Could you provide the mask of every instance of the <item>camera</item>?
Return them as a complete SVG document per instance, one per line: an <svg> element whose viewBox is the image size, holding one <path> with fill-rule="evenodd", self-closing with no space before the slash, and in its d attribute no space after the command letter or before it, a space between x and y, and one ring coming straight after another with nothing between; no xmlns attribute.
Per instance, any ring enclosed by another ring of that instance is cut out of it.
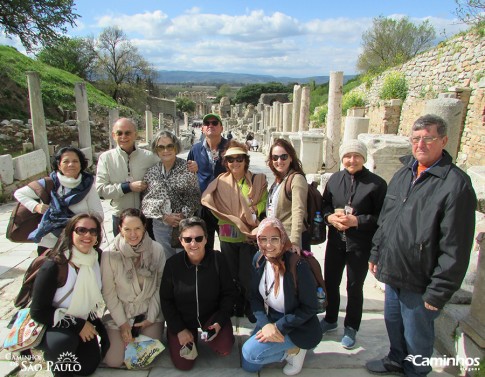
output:
<svg viewBox="0 0 485 377"><path fill-rule="evenodd" d="M136 327L134 326L135 324L143 322L145 319L145 314L138 314L134 319L134 321L131 330L132 337L135 338L140 335L141 327L136 326Z"/></svg>

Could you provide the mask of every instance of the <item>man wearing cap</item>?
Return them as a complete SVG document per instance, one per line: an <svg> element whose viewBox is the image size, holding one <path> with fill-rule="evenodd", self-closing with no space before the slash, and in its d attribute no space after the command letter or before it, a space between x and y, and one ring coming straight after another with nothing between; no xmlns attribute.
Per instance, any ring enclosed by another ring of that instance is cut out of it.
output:
<svg viewBox="0 0 485 377"><path fill-rule="evenodd" d="M404 165L391 180L378 222L379 227L373 239L369 268L378 280L386 284L384 316L390 344L389 354L382 359L369 361L366 365L367 370L374 374L404 374L408 376L426 376L432 369L428 360L433 354L434 338L434 321L453 294L460 287L468 266L475 227L475 212L477 201L469 176L452 163L452 158L444 148L448 140L446 122L438 116L428 114L417 119L413 125L411 139L413 156L406 156L401 159Z"/></svg>
<svg viewBox="0 0 485 377"><path fill-rule="evenodd" d="M128 208L134 208L139 209L141 201L140 198L141 192L145 190L148 185L142 180L148 168L156 164L160 159L150 151L144 149L136 148L136 124L132 119L126 118L120 118L114 123L113 128L112 135L117 145L114 149L103 152L98 159L96 179L96 188L99 196L106 199L110 199L110 204L115 212L112 217L113 221L113 233L115 237L119 232L119 216L122 211Z"/></svg>
<svg viewBox="0 0 485 377"><path fill-rule="evenodd" d="M218 114L210 113L203 117L202 133L205 137L204 140L193 145L187 157L189 171L197 173L200 189L203 193L208 185L220 174L226 172L226 169L222 163L222 151L226 148L227 139L222 137L223 127L221 118ZM208 234L206 248L208 250L213 250L214 245L215 233L218 229L217 219L213 215L210 210L203 206L201 208L200 217L205 220Z"/></svg>
<svg viewBox="0 0 485 377"><path fill-rule="evenodd" d="M342 346L347 349L354 348L356 341L356 334L360 327L363 307L363 286L367 273L369 256L372 245L372 238L377 229L377 221L386 193L387 184L384 180L364 167L367 156L367 150L365 144L358 140L350 140L343 143L339 150L340 159L344 169L332 175L327 183L323 196L323 216L329 228L324 268L328 302L325 317L321 322L323 334L337 330L340 302L340 285L345 267L347 272L347 304L344 322L344 330L341 342Z"/></svg>

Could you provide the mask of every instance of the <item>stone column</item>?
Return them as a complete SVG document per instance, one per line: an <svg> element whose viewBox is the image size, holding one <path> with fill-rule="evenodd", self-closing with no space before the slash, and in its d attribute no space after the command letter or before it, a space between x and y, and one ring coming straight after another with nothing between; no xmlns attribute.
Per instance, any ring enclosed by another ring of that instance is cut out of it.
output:
<svg viewBox="0 0 485 377"><path fill-rule="evenodd" d="M352 116L347 116L345 120L345 126L344 131L343 142L354 139L357 139L358 135L364 133L368 133L370 120L369 118Z"/></svg>
<svg viewBox="0 0 485 377"><path fill-rule="evenodd" d="M189 117L187 112L184 112L184 126L187 131L188 129L188 123ZM177 135L176 135L177 137L179 136Z"/></svg>
<svg viewBox="0 0 485 377"><path fill-rule="evenodd" d="M296 85L294 86L293 97L292 122L292 127L291 131L294 132L298 132L299 130L300 109L301 103L301 98L302 90L300 85Z"/></svg>
<svg viewBox="0 0 485 377"><path fill-rule="evenodd" d="M407 136L401 136L386 134L382 134L378 135L374 134L360 134L357 139L361 141L367 146L367 161L365 165L370 171L382 177L388 183L398 169L399 169L403 166L399 158L406 155L411 154L411 144Z"/></svg>
<svg viewBox="0 0 485 377"><path fill-rule="evenodd" d="M164 125L164 115L163 113L159 113L159 130L161 130L165 128Z"/></svg>
<svg viewBox="0 0 485 377"><path fill-rule="evenodd" d="M146 143L149 145L153 139L153 125L152 112L148 110L145 111L146 129Z"/></svg>
<svg viewBox="0 0 485 377"><path fill-rule="evenodd" d="M283 106L283 114L282 118L283 128L283 132L291 132L292 126L292 114L293 104L291 103L284 103Z"/></svg>
<svg viewBox="0 0 485 377"><path fill-rule="evenodd" d="M339 170L340 161L339 160L339 150L341 134L340 129L341 129L342 107L343 83L343 71L338 71L336 72L330 72L328 108L326 133L327 137L326 143L325 164L325 172L335 172Z"/></svg>
<svg viewBox="0 0 485 377"><path fill-rule="evenodd" d="M280 107L281 103L277 101L276 100L273 104L273 125L279 133L280 132L282 131L282 126L280 116Z"/></svg>
<svg viewBox="0 0 485 377"><path fill-rule="evenodd" d="M448 134L448 142L445 148L450 154L454 163L457 157L460 139L461 129L463 125L462 122L462 118L463 104L461 100L452 98L441 98L441 94L439 98L427 101L424 110L424 114L434 114L443 118L446 122L448 126L447 136Z"/></svg>
<svg viewBox="0 0 485 377"><path fill-rule="evenodd" d="M87 148L92 146L90 130L89 115L88 101L87 96L86 85L83 81L75 84L75 93L76 103L77 117L77 121L79 136L79 148Z"/></svg>
<svg viewBox="0 0 485 377"><path fill-rule="evenodd" d="M27 78L29 97L30 109L32 121L34 148L43 150L45 155L47 172L50 173L51 169L47 137L47 133L42 100L42 96L40 86L40 77L38 72L30 71L26 72Z"/></svg>
<svg viewBox="0 0 485 377"><path fill-rule="evenodd" d="M109 110L109 122L108 127L109 141L110 149L114 148L116 145L112 135L113 126L115 122L119 119L119 109L115 108Z"/></svg>
<svg viewBox="0 0 485 377"><path fill-rule="evenodd" d="M264 121L263 123L264 127L263 131L266 132L271 128L270 120L271 106L267 105L265 105L264 108L264 116L263 114Z"/></svg>
<svg viewBox="0 0 485 377"><path fill-rule="evenodd" d="M302 88L301 98L301 102L299 122L299 131L308 131L309 129L309 119L310 115L309 111L310 105L310 89L307 85Z"/></svg>
<svg viewBox="0 0 485 377"><path fill-rule="evenodd" d="M303 169L306 174L311 174L318 173L321 169L323 161L323 141L325 137L322 133L302 133L301 136L300 159L302 163Z"/></svg>

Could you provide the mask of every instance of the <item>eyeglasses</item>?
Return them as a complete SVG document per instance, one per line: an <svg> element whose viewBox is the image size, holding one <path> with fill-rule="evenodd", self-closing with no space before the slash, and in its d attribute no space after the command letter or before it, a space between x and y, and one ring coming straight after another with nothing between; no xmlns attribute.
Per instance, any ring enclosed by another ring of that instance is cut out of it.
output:
<svg viewBox="0 0 485 377"><path fill-rule="evenodd" d="M418 137L411 137L410 139L413 144L418 144L421 140L426 144L428 145L433 143L434 141L438 139L438 137L424 136L420 137L416 136Z"/></svg>
<svg viewBox="0 0 485 377"><path fill-rule="evenodd" d="M126 136L130 136L132 133L132 131L117 131L115 132L116 136L118 136L119 137L124 135Z"/></svg>
<svg viewBox="0 0 485 377"><path fill-rule="evenodd" d="M289 155L287 154L283 154L279 155L272 155L271 157L272 161L276 162L277 161L279 160L277 159L282 159L280 160L285 161L288 159Z"/></svg>
<svg viewBox="0 0 485 377"><path fill-rule="evenodd" d="M180 238L184 241L183 242L188 244L195 240L196 243L201 243L203 241L204 237L203 234L202 236L198 236L193 238L191 237L182 237Z"/></svg>
<svg viewBox="0 0 485 377"><path fill-rule="evenodd" d="M79 235L85 235L88 233L92 236L97 236L98 234L98 229L96 228L77 227L76 227L74 230L75 233Z"/></svg>
<svg viewBox="0 0 485 377"><path fill-rule="evenodd" d="M211 125L213 126L217 126L219 125L219 121L217 120L214 120L210 121L204 121L204 125L207 126Z"/></svg>
<svg viewBox="0 0 485 377"><path fill-rule="evenodd" d="M267 245L268 243L268 242L273 246L277 246L280 244L281 240L281 238L276 236L268 238L269 237L260 237L258 238L258 242L263 245Z"/></svg>
<svg viewBox="0 0 485 377"><path fill-rule="evenodd" d="M170 152L173 151L175 149L175 145L173 144L170 144L166 145L157 145L156 147L157 151L161 151L159 152L166 151Z"/></svg>
<svg viewBox="0 0 485 377"><path fill-rule="evenodd" d="M244 156L240 155L239 155L236 157L229 156L225 157L225 160L229 163L234 163L235 161L239 163L241 163L245 160Z"/></svg>

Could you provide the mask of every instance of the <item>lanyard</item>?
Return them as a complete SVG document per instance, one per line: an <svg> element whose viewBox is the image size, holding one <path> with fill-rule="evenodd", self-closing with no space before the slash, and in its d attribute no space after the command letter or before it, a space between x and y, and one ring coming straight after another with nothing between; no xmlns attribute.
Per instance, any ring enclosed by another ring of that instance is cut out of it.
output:
<svg viewBox="0 0 485 377"><path fill-rule="evenodd" d="M350 175L351 184L350 189L350 193L347 205L351 206L351 204L354 194L355 196L356 187L354 175Z"/></svg>

